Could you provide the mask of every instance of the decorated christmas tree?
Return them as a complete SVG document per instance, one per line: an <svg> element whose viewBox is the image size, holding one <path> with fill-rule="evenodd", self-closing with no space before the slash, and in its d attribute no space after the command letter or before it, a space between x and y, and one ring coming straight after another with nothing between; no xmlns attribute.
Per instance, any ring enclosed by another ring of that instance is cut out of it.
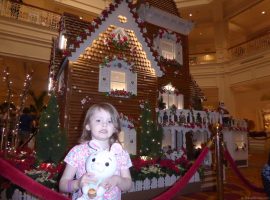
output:
<svg viewBox="0 0 270 200"><path fill-rule="evenodd" d="M155 157L159 156L161 153L161 147L163 135L163 131L162 127L160 127L153 121L152 112L150 106L148 102L143 102L141 105L142 113L140 117L140 125L138 129L138 133L140 142L139 151L140 151L140 155L146 156Z"/></svg>
<svg viewBox="0 0 270 200"><path fill-rule="evenodd" d="M52 162L57 164L63 157L66 151L67 144L67 140L65 132L60 128L59 119L59 112L58 107L57 100L54 94L52 94L48 103L47 107L41 114L41 116L39 122L39 129L36 138L36 146L37 158L39 162Z"/></svg>

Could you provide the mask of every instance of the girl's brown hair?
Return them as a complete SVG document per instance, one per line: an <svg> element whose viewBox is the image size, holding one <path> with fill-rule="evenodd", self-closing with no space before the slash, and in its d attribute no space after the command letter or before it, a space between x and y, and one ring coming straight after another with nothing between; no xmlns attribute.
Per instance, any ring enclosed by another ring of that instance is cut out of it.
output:
<svg viewBox="0 0 270 200"><path fill-rule="evenodd" d="M120 143L119 138L119 136L118 136L121 130L119 113L118 112L113 105L112 105L108 103L99 103L91 106L88 110L85 117L83 125L83 131L81 136L79 140L80 143L83 143L92 139L91 130L87 130L86 127L86 125L90 122L91 118L96 110L102 110L106 111L110 114L115 130L115 131L112 135L109 141L109 145L111 146L112 144L116 142Z"/></svg>

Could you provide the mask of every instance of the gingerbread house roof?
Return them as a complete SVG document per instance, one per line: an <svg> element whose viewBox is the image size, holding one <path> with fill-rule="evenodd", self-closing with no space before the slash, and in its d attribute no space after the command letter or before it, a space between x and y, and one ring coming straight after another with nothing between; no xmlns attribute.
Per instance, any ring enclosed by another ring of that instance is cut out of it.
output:
<svg viewBox="0 0 270 200"><path fill-rule="evenodd" d="M180 16L175 3L173 0L161 0L163 1L157 0L138 0L137 2L138 6L140 4L149 4L147 5L152 6L164 11L168 13L170 13L176 16L180 17Z"/></svg>
<svg viewBox="0 0 270 200"><path fill-rule="evenodd" d="M138 13L140 18L146 22L147 22L154 25L168 29L177 33L180 33L184 35L188 35L193 28L194 24L190 21L184 19L179 16L175 3L171 0L165 0L161 1L157 0L147 0L143 1L140 1L137 6L138 8Z"/></svg>
<svg viewBox="0 0 270 200"><path fill-rule="evenodd" d="M90 46L95 43L98 38L102 37L102 34L106 33L112 27L119 27L123 28L127 30L132 30L136 38L141 45L142 50L145 52L146 58L150 63L150 66L154 69L156 76L160 77L164 74L160 69L158 61L156 52L152 49L151 44L151 39L147 38L146 29L144 26L144 22L140 20L136 12L136 7L132 3L125 0L119 0L115 3L110 5L107 9L102 12L101 16L97 18L88 24L84 23L78 26L83 29L74 28L74 31L68 34L74 39L70 41L68 47L64 53L70 61L76 61L80 56L85 54L85 50ZM123 15L127 21L124 23L118 18ZM76 24L68 24L72 26L76 26Z"/></svg>
<svg viewBox="0 0 270 200"><path fill-rule="evenodd" d="M69 44L74 43L74 39L84 31L81 30L85 30L90 24L90 22L84 21L79 19L79 16L76 16L68 13L64 13L61 18L60 27L60 31L67 39L67 45L71 45ZM63 59L69 51L70 50L65 50L63 51L59 49L59 38L57 39L54 38L53 41L50 58L50 66L49 64L50 72L50 77L54 79L58 79L56 78L61 74L59 73L63 68L60 67L65 65L64 64L67 60L68 59Z"/></svg>

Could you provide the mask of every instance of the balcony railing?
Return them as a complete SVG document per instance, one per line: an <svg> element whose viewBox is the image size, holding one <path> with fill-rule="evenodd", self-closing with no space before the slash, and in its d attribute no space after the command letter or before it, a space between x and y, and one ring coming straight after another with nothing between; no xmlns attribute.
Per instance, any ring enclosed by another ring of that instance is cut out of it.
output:
<svg viewBox="0 0 270 200"><path fill-rule="evenodd" d="M205 64L215 63L216 61L216 53L214 52L210 52L212 53L198 54L189 55L189 63L190 65Z"/></svg>
<svg viewBox="0 0 270 200"><path fill-rule="evenodd" d="M59 27L59 24L61 16L60 14L55 13L42 9L28 5L24 4L16 3L6 0L0 0L0 15L6 17L30 23L39 25L54 30L58 31Z"/></svg>
<svg viewBox="0 0 270 200"><path fill-rule="evenodd" d="M256 52L268 49L270 49L270 33L268 33L264 35L249 41L231 48L229 49L228 50L229 54L231 59L242 57L250 54Z"/></svg>
<svg viewBox="0 0 270 200"><path fill-rule="evenodd" d="M270 48L270 33L268 33L264 35L238 45L230 48L228 50L228 59L230 60L240 58L244 57L242 56L247 56L253 53L255 53L259 51L269 50ZM207 64L215 63L216 61L216 54L215 52L212 52L208 53L204 53L189 55L189 63L190 65Z"/></svg>
<svg viewBox="0 0 270 200"><path fill-rule="evenodd" d="M236 130L247 130L247 124L245 120L239 119L233 119L227 116L226 115L227 118L225 122L225 115L224 117L221 113L214 111L200 111L196 110L180 109L173 110L169 109L165 109L163 110L159 110L158 115L158 123L162 125L163 126L178 126L195 127L199 127L206 128L210 125L214 125L218 123Z"/></svg>

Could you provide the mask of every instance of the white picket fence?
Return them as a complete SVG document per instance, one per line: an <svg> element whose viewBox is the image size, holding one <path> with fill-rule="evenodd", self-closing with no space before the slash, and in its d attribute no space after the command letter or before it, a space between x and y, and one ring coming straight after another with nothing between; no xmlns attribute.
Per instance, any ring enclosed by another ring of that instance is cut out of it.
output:
<svg viewBox="0 0 270 200"><path fill-rule="evenodd" d="M168 187L174 184L180 177L178 176L173 175L171 176L167 175L164 177L154 178L150 179L146 178L145 180L139 181L133 181L132 188L127 192L135 192L147 190L159 188ZM191 178L189 181L189 183L193 183L201 181L200 180L199 174L197 171Z"/></svg>
<svg viewBox="0 0 270 200"><path fill-rule="evenodd" d="M174 184L180 177L179 176L171 175L173 176L166 175L168 176L162 177L149 179L148 178L142 181L133 181L132 188L127 192L135 192L153 189L159 188L168 187ZM28 193L24 193L16 189L11 199L12 200L38 200L38 198ZM199 174L197 171L191 178L189 181L189 183L193 183L201 181L200 180ZM4 189L1 194L1 200L7 200L6 196L6 192Z"/></svg>
<svg viewBox="0 0 270 200"><path fill-rule="evenodd" d="M21 192L20 190L16 189L15 190L11 199L12 200L38 200L38 198L28 193ZM8 200L6 196L6 190L3 190L1 194L1 200Z"/></svg>

